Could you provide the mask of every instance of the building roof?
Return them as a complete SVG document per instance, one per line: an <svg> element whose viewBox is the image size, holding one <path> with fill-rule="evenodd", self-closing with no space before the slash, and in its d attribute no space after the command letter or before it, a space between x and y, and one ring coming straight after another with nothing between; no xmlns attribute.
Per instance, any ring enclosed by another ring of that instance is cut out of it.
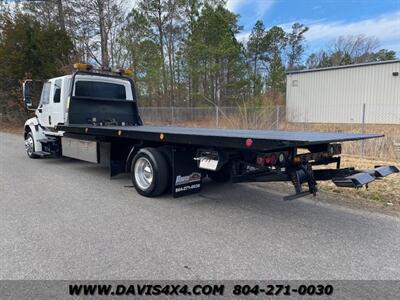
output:
<svg viewBox="0 0 400 300"><path fill-rule="evenodd" d="M287 71L286 74L291 75L289 74L305 73L322 71L326 71L340 69L350 68L368 66L379 65L383 64L400 63L400 60L389 60L387 61L372 62L364 63L347 65L319 68L312 69L298 70Z"/></svg>

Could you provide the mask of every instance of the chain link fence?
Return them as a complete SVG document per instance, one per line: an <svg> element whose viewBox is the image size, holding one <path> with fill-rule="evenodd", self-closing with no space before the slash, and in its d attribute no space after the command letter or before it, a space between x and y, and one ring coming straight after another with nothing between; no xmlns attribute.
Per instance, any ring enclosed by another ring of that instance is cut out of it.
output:
<svg viewBox="0 0 400 300"><path fill-rule="evenodd" d="M255 107L251 108L233 107L205 107L201 108L175 107L139 107L140 114L145 124L162 125L179 125L201 127L217 127L228 128L232 127L260 129L279 129L280 125L285 119L285 106L272 106L270 107Z"/></svg>

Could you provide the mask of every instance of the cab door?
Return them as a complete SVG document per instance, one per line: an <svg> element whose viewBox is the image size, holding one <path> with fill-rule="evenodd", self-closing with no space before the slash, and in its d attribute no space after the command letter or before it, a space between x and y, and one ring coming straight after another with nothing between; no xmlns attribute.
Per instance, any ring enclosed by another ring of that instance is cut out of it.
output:
<svg viewBox="0 0 400 300"><path fill-rule="evenodd" d="M57 79L52 79L44 83L39 108L38 106L37 114L41 125L49 128L53 127L58 124L64 122L63 112L62 93L62 78L55 78Z"/></svg>
<svg viewBox="0 0 400 300"><path fill-rule="evenodd" d="M48 118L50 127L53 127L58 124L64 122L63 109L63 104L61 100L62 98L62 87L63 81L60 77L59 79L54 79L52 80L50 97L50 102L49 104L50 110Z"/></svg>
<svg viewBox="0 0 400 300"><path fill-rule="evenodd" d="M41 125L45 127L50 127L49 116L51 110L50 105L50 99L51 83L52 82L48 81L43 84L42 92L40 100L40 103L36 111L36 114L38 118Z"/></svg>

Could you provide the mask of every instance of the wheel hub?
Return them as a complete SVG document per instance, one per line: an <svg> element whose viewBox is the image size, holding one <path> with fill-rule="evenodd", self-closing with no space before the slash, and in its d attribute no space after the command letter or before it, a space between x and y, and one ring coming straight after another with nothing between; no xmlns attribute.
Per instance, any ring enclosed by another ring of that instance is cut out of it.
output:
<svg viewBox="0 0 400 300"><path fill-rule="evenodd" d="M147 158L143 157L141 157L136 161L135 165L134 170L135 181L139 187L139 188L143 190L147 190L151 185L153 181L153 169L150 162Z"/></svg>
<svg viewBox="0 0 400 300"><path fill-rule="evenodd" d="M32 136L29 135L27 139L25 141L25 147L26 151L30 156L33 152L33 148L34 142Z"/></svg>

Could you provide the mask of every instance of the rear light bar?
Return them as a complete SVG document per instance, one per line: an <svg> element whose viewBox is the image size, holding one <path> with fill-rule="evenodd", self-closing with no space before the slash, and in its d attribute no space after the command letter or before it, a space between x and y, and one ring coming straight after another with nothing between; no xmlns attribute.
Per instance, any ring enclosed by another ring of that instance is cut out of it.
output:
<svg viewBox="0 0 400 300"><path fill-rule="evenodd" d="M266 153L258 155L256 159L256 164L264 166L269 166L284 165L288 163L286 162L292 161L292 163L297 165L302 163L306 163L312 161L318 161L325 158L330 158L335 155L341 154L341 144L328 144L325 151L309 153L299 154L291 158L288 151Z"/></svg>
<svg viewBox="0 0 400 300"><path fill-rule="evenodd" d="M257 156L257 164L264 166L274 166L280 164L284 164L288 159L289 153L286 151L282 152L277 152L269 153L262 155Z"/></svg>
<svg viewBox="0 0 400 300"><path fill-rule="evenodd" d="M325 158L329 158L335 155L341 154L341 144L329 144L327 147L326 151L310 153L300 154L294 156L293 161L294 164L300 164L304 162L315 161L317 161Z"/></svg>

